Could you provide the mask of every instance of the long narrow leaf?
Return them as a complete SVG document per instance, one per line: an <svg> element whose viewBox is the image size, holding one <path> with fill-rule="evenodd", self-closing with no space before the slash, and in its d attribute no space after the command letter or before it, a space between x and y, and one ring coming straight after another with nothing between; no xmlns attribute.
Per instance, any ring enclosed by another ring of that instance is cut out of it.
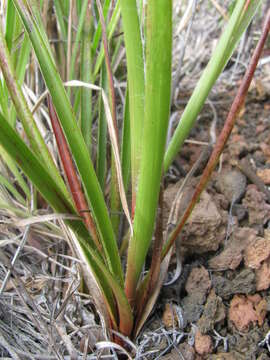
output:
<svg viewBox="0 0 270 360"><path fill-rule="evenodd" d="M96 170L100 185L102 190L104 189L106 177L106 173L107 163L106 159L107 151L107 126L106 117L102 95L100 92L99 99L99 106L98 129L98 146L97 157ZM101 67L100 80L100 85L102 89L107 90L107 84L106 67L104 62Z"/></svg>
<svg viewBox="0 0 270 360"><path fill-rule="evenodd" d="M101 38L102 31L101 28L101 24L99 20L95 33L93 37L92 46L93 53L95 53L98 47L99 42ZM104 18L107 18L107 13L108 15L109 8L111 1L112 0L105 0L103 7L103 14Z"/></svg>
<svg viewBox="0 0 270 360"><path fill-rule="evenodd" d="M22 123L29 141L35 153L40 155L45 163L46 163L49 171L52 176L59 184L62 190L66 194L66 198L70 197L69 196L64 183L60 175L59 174L50 154L34 120L33 116L27 104L20 87L16 79L15 73L9 53L2 33L0 29L0 65L5 81L6 85L9 90L10 94L18 116Z"/></svg>
<svg viewBox="0 0 270 360"><path fill-rule="evenodd" d="M126 91L124 114L122 133L121 159L122 171L123 177L123 181L125 192L126 190L127 193L130 176L131 153L130 144L130 112L129 103L128 88Z"/></svg>
<svg viewBox="0 0 270 360"><path fill-rule="evenodd" d="M86 19L83 30L82 34L81 55L81 80L88 83L92 83L92 62L91 47L92 21L90 11L88 7L86 14ZM92 115L92 106L91 102L92 98L92 94L91 90L82 88L81 93L81 129L85 142L90 154L91 154L91 141Z"/></svg>
<svg viewBox="0 0 270 360"><path fill-rule="evenodd" d="M63 43L63 47L66 54L67 48L67 43L66 45L67 36L67 32L64 20L64 15L62 10L62 6L61 6L63 2L60 0L55 0L54 3L56 16L57 18L57 22L59 26L60 38L61 39Z"/></svg>
<svg viewBox="0 0 270 360"><path fill-rule="evenodd" d="M18 169L16 164L13 160L4 149L0 144L0 149L1 157L6 165L14 176L19 185L25 194L28 200L30 200L30 196L31 196L29 187L28 186L23 176Z"/></svg>
<svg viewBox="0 0 270 360"><path fill-rule="evenodd" d="M28 64L31 49L31 45L27 34L24 34L24 37L20 51L18 59L16 66L16 72L18 83L21 86L24 80L27 67L27 62ZM16 117L16 111L14 107L14 105L11 109L11 111L10 120L11 124L15 125Z"/></svg>
<svg viewBox="0 0 270 360"><path fill-rule="evenodd" d="M97 225L101 240L110 269L122 284L123 282L123 276L120 258L118 253L117 244L105 201L96 176L92 162L87 148L76 120L61 79L51 55L51 51L47 47L47 41L43 41L43 37L40 33L44 34L44 30L37 29L36 23L32 19L22 0L13 0L17 10L27 31L39 63L44 79L49 90L57 113L80 175L88 202L90 205L95 221Z"/></svg>
<svg viewBox="0 0 270 360"><path fill-rule="evenodd" d="M66 198L62 190L52 177L36 155L32 152L2 115L0 113L0 143L8 154L16 161L25 174L33 183L45 199L57 213L60 213L73 215L77 215L74 207ZM67 223L84 241L87 244L96 250L96 248L85 227L81 219L78 216L78 220L68 220Z"/></svg>
<svg viewBox="0 0 270 360"><path fill-rule="evenodd" d="M118 23L120 17L119 2L121 0L117 0L112 16L112 17L107 27L107 35L109 42L112 37ZM97 58L94 70L94 76L96 77L98 74L100 70L100 68L104 59L104 48L102 47Z"/></svg>
<svg viewBox="0 0 270 360"><path fill-rule="evenodd" d="M165 155L164 164L164 170L166 172L193 127L198 115L202 108L210 91L232 54L243 32L250 22L254 14L256 9L260 4L262 0L238 0L228 24L211 58L198 83L186 107Z"/></svg>
<svg viewBox="0 0 270 360"><path fill-rule="evenodd" d="M116 144L111 146L119 148L119 139L117 123L116 104L116 99L113 76L110 58L109 49L106 31L106 26L101 4L100 0L97 0L97 6L99 14L101 24L102 32L102 39L104 51L105 60L106 68L106 72L108 79L108 86L110 98L110 105L113 123L114 128L115 138ZM120 218L120 213L119 215L121 205L120 201L120 197L118 189L118 177L117 164L121 174L119 156L115 159L115 151L112 151L111 160L111 178L110 195L110 199L111 219L114 230L116 237L118 237Z"/></svg>
<svg viewBox="0 0 270 360"><path fill-rule="evenodd" d="M79 42L80 42L83 29L85 23L89 23L86 25L90 25L89 22L89 17L85 22L88 4L88 0L84 0L83 3L82 7L80 10L80 16L75 39L72 50L71 63L69 71L70 76L68 80L71 79L73 79L74 75L75 62L76 60L79 46Z"/></svg>
<svg viewBox="0 0 270 360"><path fill-rule="evenodd" d="M13 35L15 27L15 19L16 15L15 8L13 4L12 0L8 0L7 3L6 23L5 36L6 43L9 50L10 51L12 47Z"/></svg>
<svg viewBox="0 0 270 360"><path fill-rule="evenodd" d="M144 118L144 71L143 50L137 6L136 0L121 0L120 2L126 52L128 76L129 98L130 118L131 140L131 158L133 203L132 207L134 211L137 184L141 156L141 152ZM157 58L152 60L156 61Z"/></svg>
<svg viewBox="0 0 270 360"><path fill-rule="evenodd" d="M172 0L148 0L147 11L147 28L146 61L145 121L144 125L141 163L134 221L134 235L131 239L128 251L127 273L126 280L126 293L131 302L134 301L136 287L152 237L159 194L162 171L162 160L164 156L166 137L169 115L170 105L172 34Z"/></svg>
<svg viewBox="0 0 270 360"><path fill-rule="evenodd" d="M104 106L104 110L106 115L107 123L112 146L117 176L117 182L118 184L120 197L123 209L129 223L131 233L133 233L132 223L131 218L129 212L126 196L124 186L122 174L121 165L120 155L118 145L117 136L114 129L115 129L111 113L108 99L103 89L95 85L91 84L83 83L84 82L74 80L69 82L65 83L65 85L70 86L85 87L91 89L100 91L101 93Z"/></svg>
<svg viewBox="0 0 270 360"><path fill-rule="evenodd" d="M0 113L0 143L8 154L16 161L25 173L33 182L51 206L55 208L58 212L62 213L75 214L74 209L66 199L65 195L57 183L53 179L45 168L41 164L37 157L25 144L16 132Z"/></svg>

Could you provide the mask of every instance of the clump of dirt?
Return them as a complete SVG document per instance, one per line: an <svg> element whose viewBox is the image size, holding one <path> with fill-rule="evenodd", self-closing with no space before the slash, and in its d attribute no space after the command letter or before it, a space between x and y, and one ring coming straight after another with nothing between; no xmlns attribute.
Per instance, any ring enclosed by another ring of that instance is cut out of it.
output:
<svg viewBox="0 0 270 360"><path fill-rule="evenodd" d="M254 242L256 238L257 230L250 228L245 227L241 228L238 228L234 230L231 237L220 253L220 254L216 255L210 259L208 263L210 268L217 271L220 270L229 270L227 269L235 270L240 264L242 260L244 255L244 251L249 244Z"/></svg>
<svg viewBox="0 0 270 360"><path fill-rule="evenodd" d="M239 331L244 332L248 332L249 328L257 324L261 327L264 322L267 308L267 304L266 300L261 298L259 294L246 296L242 295L235 295L231 301L229 311L229 320L235 327Z"/></svg>
<svg viewBox="0 0 270 360"><path fill-rule="evenodd" d="M177 240L178 251L182 252L193 253L191 254L197 253L198 254L217 250L225 235L226 229L226 216L219 209L213 199L207 191L204 191L201 195L200 200L196 205L183 230L181 233L181 239ZM174 216L178 220L183 213L189 201L194 190L194 185L198 179L195 178L193 182L184 188L183 192L179 197L179 203ZM181 183L176 183L168 188L165 192L164 199L166 209L171 209L172 198L173 199L177 198L177 193ZM168 220L168 214L164 219Z"/></svg>
<svg viewBox="0 0 270 360"><path fill-rule="evenodd" d="M213 331L214 330L216 325L223 322L225 320L226 316L226 310L221 298L221 297L217 296L214 290L212 289L208 297L204 307L203 313L197 324L199 329L202 334L206 334L212 330Z"/></svg>

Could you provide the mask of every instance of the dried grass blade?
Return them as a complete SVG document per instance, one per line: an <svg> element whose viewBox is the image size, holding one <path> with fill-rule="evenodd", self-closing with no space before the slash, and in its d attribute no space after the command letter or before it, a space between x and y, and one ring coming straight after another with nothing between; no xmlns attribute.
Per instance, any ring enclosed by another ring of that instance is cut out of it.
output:
<svg viewBox="0 0 270 360"><path fill-rule="evenodd" d="M132 358L126 350L121 346L113 342L109 341L101 341L97 343L95 345L98 350L108 349L115 349L119 351L123 354L130 360L132 360Z"/></svg>
<svg viewBox="0 0 270 360"><path fill-rule="evenodd" d="M76 215L64 214L57 214L53 213L53 214L40 215L31 217L25 219L17 220L17 218L14 222L14 226L15 225L18 227L24 227L30 225L41 223L58 220L78 220L82 219L80 217Z"/></svg>
<svg viewBox="0 0 270 360"><path fill-rule="evenodd" d="M104 104L105 111L108 123L109 135L111 140L114 156L117 176L120 196L121 201L123 209L129 223L131 233L131 237L133 234L133 229L132 222L129 211L125 192L122 174L121 162L120 158L120 154L118 146L117 135L114 130L114 126L107 97L105 93L102 89L102 96Z"/></svg>

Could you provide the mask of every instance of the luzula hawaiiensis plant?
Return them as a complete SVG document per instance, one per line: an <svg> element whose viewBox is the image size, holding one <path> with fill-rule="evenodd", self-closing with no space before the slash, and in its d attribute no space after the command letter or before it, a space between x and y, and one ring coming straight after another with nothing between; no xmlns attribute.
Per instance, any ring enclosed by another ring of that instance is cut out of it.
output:
<svg viewBox="0 0 270 360"><path fill-rule="evenodd" d="M228 61L239 39L251 20L261 1L251 0L238 0L228 23L213 54L192 95L166 151L165 147L170 110L172 61L172 0L148 0L144 9L142 0L93 1L83 0L77 2L78 27L73 45L71 38L71 21L66 25L64 17L71 19L73 9L69 9L68 2L54 1L54 8L61 37L70 39L54 57L42 20L39 3L35 0L7 0L6 33L0 32L0 64L2 73L1 82L0 144L12 169L16 172L16 163L55 212L74 216L64 221L72 231L75 251L84 261L85 284L91 287L86 272L91 272L102 295L97 302L97 306L103 304L102 309L107 325L127 336L136 336L150 311L157 295L169 260L170 249L199 195L217 160L226 137L221 139L200 185L185 216L168 238L163 239L162 218L162 179L188 135L212 87ZM28 60L31 47L33 49L49 94L47 103L60 158L65 172L65 183L37 126L21 89L25 70L24 65ZM112 62L115 54L110 54L114 48L117 53L122 43L125 47L127 70L125 106L122 120L117 113ZM12 51L15 34L11 30L16 22L20 31L24 31L23 64L14 55ZM123 210L127 218L128 228L121 241L128 241L125 268L122 267L124 246L119 250L120 218L119 213ZM111 157L110 210L105 199L106 163L109 153ZM66 80L70 80L69 85L78 86L66 91L58 67L63 59L67 59ZM143 276L142 271L153 236L154 240L151 266ZM92 134L94 120L98 126L97 147L94 166ZM123 34L118 37L115 47L109 46L118 25L120 17ZM16 129L16 118L22 123L26 140L22 138ZM28 197L27 187L17 171L19 185ZM129 211L126 193L131 182L131 202ZM111 153L106 145L107 131L111 142ZM250 77L245 82L245 88L241 95L243 100ZM99 95L100 101L94 101L94 92ZM95 25L93 14L101 20ZM257 57L252 67L254 73ZM122 133L117 127L121 123ZM269 15L266 22L269 28Z"/></svg>

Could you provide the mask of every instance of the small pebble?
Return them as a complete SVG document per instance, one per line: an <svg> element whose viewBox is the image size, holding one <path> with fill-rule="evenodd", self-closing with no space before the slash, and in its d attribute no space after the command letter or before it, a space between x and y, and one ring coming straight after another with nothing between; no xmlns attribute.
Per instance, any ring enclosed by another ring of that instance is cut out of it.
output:
<svg viewBox="0 0 270 360"><path fill-rule="evenodd" d="M213 344L210 336L208 335L203 335L199 332L201 331L197 331L195 337L195 348L196 352L200 355L205 355L210 354L213 350Z"/></svg>
<svg viewBox="0 0 270 360"><path fill-rule="evenodd" d="M217 184L220 190L225 196L230 203L239 201L244 194L246 189L246 183L247 183L245 175L241 172L237 170L233 170L231 171L224 171L219 174L218 179L218 184Z"/></svg>

